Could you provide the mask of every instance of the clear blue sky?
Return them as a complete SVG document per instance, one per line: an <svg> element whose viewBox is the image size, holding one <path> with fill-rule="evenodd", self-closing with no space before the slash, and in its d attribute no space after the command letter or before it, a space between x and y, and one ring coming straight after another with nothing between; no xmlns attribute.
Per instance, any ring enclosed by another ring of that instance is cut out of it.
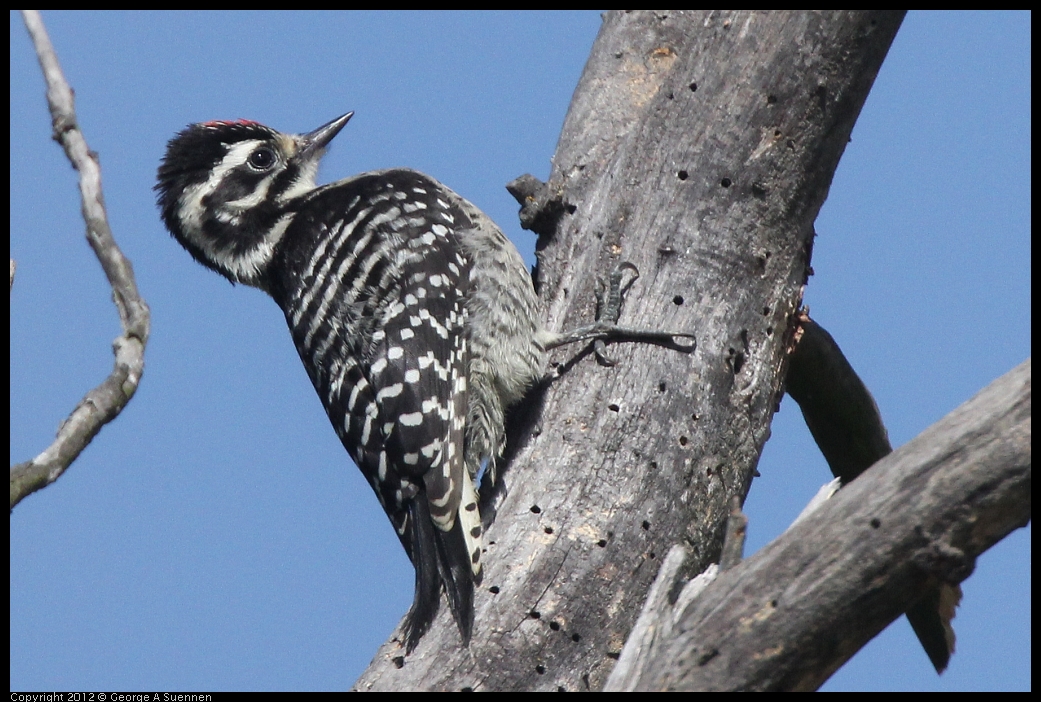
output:
<svg viewBox="0 0 1041 702"><path fill-rule="evenodd" d="M279 309L258 291L233 286L193 262L167 234L157 217L151 187L167 139L189 122L247 117L286 131L307 131L350 109L357 112L323 163L324 182L379 167L408 166L430 173L489 212L531 261L534 237L520 228L505 182L526 171L545 179L569 100L601 22L598 14L344 14L44 13L45 21L77 98L78 116L92 148L100 153L110 221L154 316L143 381L137 396L55 485L26 499L11 515L11 689L16 690L340 690L350 685L411 604L412 569L376 501L333 433L291 344ZM901 445L1030 355L1030 15L1026 13L911 13L900 31L856 127L820 217L807 300L816 319L832 332L877 398L895 445ZM11 14L11 254L20 266L11 299L11 462L26 460L43 450L76 402L112 369L110 346L119 329L108 286L84 239L74 173L51 137L42 79L19 15ZM827 689L1020 690L1030 689L1030 529L1020 530L980 558L955 622L959 645L948 672L938 679L901 618L832 677ZM748 554L779 534L829 475L790 398L784 401L745 508L751 520Z"/></svg>

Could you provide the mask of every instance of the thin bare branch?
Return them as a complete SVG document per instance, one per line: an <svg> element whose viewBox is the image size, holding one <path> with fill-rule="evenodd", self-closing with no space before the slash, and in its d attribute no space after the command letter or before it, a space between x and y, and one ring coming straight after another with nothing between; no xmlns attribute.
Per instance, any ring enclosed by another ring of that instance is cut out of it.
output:
<svg viewBox="0 0 1041 702"><path fill-rule="evenodd" d="M11 467L11 509L27 495L56 481L105 424L116 417L136 391L143 371L145 346L149 335L150 317L148 306L138 293L131 265L117 246L108 223L101 183L101 174L97 154L90 150L77 122L72 91L65 78L38 11L23 11L23 18L35 48L47 86L47 98L52 118L53 138L60 143L73 166L80 174L79 182L87 239L99 260L111 285L123 332L113 343L115 361L112 373L84 397L60 427L55 441L34 459Z"/></svg>

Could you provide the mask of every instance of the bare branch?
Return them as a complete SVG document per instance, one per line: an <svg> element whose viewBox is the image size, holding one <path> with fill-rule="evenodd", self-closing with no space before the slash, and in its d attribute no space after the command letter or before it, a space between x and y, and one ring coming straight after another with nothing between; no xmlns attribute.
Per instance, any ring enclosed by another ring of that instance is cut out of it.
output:
<svg viewBox="0 0 1041 702"><path fill-rule="evenodd" d="M113 296L123 331L113 342L115 361L113 370L106 380L89 392L60 427L55 441L34 459L11 467L11 509L27 495L52 483L66 470L104 425L116 417L136 391L143 371L145 346L149 335L150 319L148 306L138 293L131 265L117 246L108 223L103 198L100 167L96 153L90 150L77 122L72 91L65 78L40 16L37 11L23 11L23 18L32 40L47 84L47 99L51 114L55 140L60 143L73 166L80 174L79 182L87 239L99 260L113 290Z"/></svg>
<svg viewBox="0 0 1041 702"><path fill-rule="evenodd" d="M1031 517L1031 363L1029 359L866 472L751 558L718 576L695 600L641 615L661 624L652 648L647 640L636 641L644 671L622 670L610 689L699 690L738 689L767 690L814 690L879 631L940 583L959 583L972 573L976 558L1015 529L1025 526ZM667 577L674 578L683 566L669 560ZM674 583L655 585L670 591ZM646 631L648 627L638 624L635 631Z"/></svg>
<svg viewBox="0 0 1041 702"><path fill-rule="evenodd" d="M830 334L802 312L799 317L800 327L796 334L797 345L791 355L785 389L799 405L807 425L833 473L844 484L848 484L892 450L878 407L870 393ZM956 637L951 621L962 594L959 586L944 583L932 590L907 611L907 617L938 674L945 670L954 651Z"/></svg>

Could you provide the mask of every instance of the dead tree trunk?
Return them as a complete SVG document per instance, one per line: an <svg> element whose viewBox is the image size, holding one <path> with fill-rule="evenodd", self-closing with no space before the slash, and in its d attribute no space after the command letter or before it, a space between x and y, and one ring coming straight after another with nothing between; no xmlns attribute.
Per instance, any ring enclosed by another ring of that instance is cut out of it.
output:
<svg viewBox="0 0 1041 702"><path fill-rule="evenodd" d="M476 597L475 632L469 649L463 649L447 611L408 658L396 640L386 643L357 683L356 689L599 690L614 665L667 550L677 542L687 547L689 576L718 559L731 496L745 498L783 386L787 352L810 263L814 222L857 116L903 16L901 12L621 12L607 14L565 121L550 180L544 188L525 186L522 219L539 234L537 284L551 330L576 327L593 319L596 282L623 261L635 264L641 275L628 292L621 319L626 326L696 333L697 350L689 354L651 345L615 344L607 349L618 365L600 366L589 352L566 347L552 354L561 376L535 397L514 426L514 455L495 501L495 519L486 532L485 579Z"/></svg>

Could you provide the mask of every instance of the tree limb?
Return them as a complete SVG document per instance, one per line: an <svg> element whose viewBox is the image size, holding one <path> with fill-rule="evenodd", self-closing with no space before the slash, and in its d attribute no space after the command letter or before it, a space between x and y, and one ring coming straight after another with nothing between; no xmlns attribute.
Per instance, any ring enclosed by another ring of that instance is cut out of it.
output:
<svg viewBox="0 0 1041 702"><path fill-rule="evenodd" d="M643 615L662 623L653 644L643 641L643 669L623 671L609 682L609 689L652 690L814 690L859 649L926 592L943 583L959 583L971 574L978 556L1016 528L1024 527L1031 518L1031 361L1027 360L866 472L747 561L715 578L694 601ZM674 564L665 577L674 577L681 569ZM675 583L660 583L655 588L674 589Z"/></svg>
<svg viewBox="0 0 1041 702"><path fill-rule="evenodd" d="M23 17L36 51L47 86L47 99L51 114L55 140L60 143L73 166L80 173L79 184L87 239L99 260L113 290L113 297L123 331L113 342L115 361L112 373L99 385L90 391L60 426L55 441L34 459L11 467L11 509L27 495L52 483L60 477L104 425L116 417L136 391L144 368L144 352L150 330L150 316L148 306L138 293L131 265L117 246L108 223L102 190L100 167L97 154L90 150L77 122L72 91L65 78L40 16L37 11L23 11Z"/></svg>
<svg viewBox="0 0 1041 702"><path fill-rule="evenodd" d="M791 355L786 390L799 405L808 427L834 475L847 485L892 450L882 418L875 401L831 335L805 313L800 314L800 324L796 336L797 345ZM938 673L946 669L955 646L955 635L951 620L962 595L959 585L942 584L928 592L905 613L915 633Z"/></svg>

